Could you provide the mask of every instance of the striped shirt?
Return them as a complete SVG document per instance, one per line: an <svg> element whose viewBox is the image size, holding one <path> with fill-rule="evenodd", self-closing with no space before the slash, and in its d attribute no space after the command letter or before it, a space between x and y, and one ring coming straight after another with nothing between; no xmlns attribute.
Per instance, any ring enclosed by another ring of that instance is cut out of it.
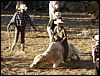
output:
<svg viewBox="0 0 100 76"><path fill-rule="evenodd" d="M24 26L28 23L32 26L34 26L34 22L30 17L29 15L21 13L22 12L16 11L18 12L15 12L14 16L12 18L9 23L10 26L11 24L15 23L15 26Z"/></svg>

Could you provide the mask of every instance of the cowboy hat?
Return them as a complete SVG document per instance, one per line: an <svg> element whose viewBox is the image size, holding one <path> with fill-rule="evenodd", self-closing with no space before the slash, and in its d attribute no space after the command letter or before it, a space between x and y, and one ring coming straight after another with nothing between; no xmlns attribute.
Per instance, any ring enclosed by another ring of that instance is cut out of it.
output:
<svg viewBox="0 0 100 76"><path fill-rule="evenodd" d="M56 19L58 20L54 21L54 24L62 23L64 22L60 19Z"/></svg>
<svg viewBox="0 0 100 76"><path fill-rule="evenodd" d="M23 9L27 9L27 8L26 4L20 4L20 7L18 8Z"/></svg>
<svg viewBox="0 0 100 76"><path fill-rule="evenodd" d="M98 41L99 41L99 35L94 35L93 38L93 40Z"/></svg>
<svg viewBox="0 0 100 76"><path fill-rule="evenodd" d="M17 10L24 9L26 10L27 8L26 4L19 4L21 5L16 5L16 8Z"/></svg>

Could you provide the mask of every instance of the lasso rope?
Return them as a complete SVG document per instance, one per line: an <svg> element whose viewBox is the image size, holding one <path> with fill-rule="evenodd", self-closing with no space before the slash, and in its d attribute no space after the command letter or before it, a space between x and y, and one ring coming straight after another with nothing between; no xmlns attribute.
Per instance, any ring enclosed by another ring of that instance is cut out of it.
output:
<svg viewBox="0 0 100 76"><path fill-rule="evenodd" d="M11 29L12 28L8 29L10 28L7 28L8 37L9 49L11 49L11 38L10 40L11 36L10 38Z"/></svg>

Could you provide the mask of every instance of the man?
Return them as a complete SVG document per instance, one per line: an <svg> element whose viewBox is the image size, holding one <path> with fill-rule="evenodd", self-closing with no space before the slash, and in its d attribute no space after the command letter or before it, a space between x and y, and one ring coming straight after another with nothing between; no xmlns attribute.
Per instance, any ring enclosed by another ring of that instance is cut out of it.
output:
<svg viewBox="0 0 100 76"><path fill-rule="evenodd" d="M49 17L50 17L49 21L47 25L47 30L50 40L51 43L51 38L52 40L51 36L52 38L52 34L56 25L55 23L54 25L54 21L58 18L61 18L61 14L59 6L59 1L50 1L49 4Z"/></svg>
<svg viewBox="0 0 100 76"><path fill-rule="evenodd" d="M96 75L99 75L99 35L94 35L93 38L94 42L95 40L95 45L93 45L92 50L92 56L93 62L95 65Z"/></svg>
<svg viewBox="0 0 100 76"><path fill-rule="evenodd" d="M22 3L23 4L18 5L20 6L15 9L17 9L17 13L16 11L14 15L12 18L9 23L7 27L7 29L9 29L11 24L15 23L15 33L14 42L11 48L12 49L7 49L12 51L13 50L15 46L17 41L18 41L19 34L21 31L21 51L24 53L25 39L25 27L27 23L28 23L33 26L34 30L35 29L35 31L37 31L36 27L34 25L34 23L31 19L29 15L27 15L27 6L26 5Z"/></svg>
<svg viewBox="0 0 100 76"><path fill-rule="evenodd" d="M49 22L47 26L47 30L50 40L51 43L52 35L52 34L56 25L55 23L54 25L54 21L56 21L56 19L62 19L61 14L60 12L55 12L54 17L53 18L55 19L53 19Z"/></svg>
<svg viewBox="0 0 100 76"><path fill-rule="evenodd" d="M52 38L52 41L57 41L61 42L64 48L64 57L63 58L65 63L68 55L68 48L67 35L65 28L63 26L63 21L61 19L57 19L57 20L53 22L58 26L55 26L54 31Z"/></svg>

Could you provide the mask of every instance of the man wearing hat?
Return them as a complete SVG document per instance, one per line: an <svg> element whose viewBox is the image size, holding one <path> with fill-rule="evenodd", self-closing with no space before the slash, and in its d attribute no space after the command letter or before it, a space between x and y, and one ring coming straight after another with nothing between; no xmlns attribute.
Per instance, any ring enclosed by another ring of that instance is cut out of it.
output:
<svg viewBox="0 0 100 76"><path fill-rule="evenodd" d="M50 40L51 43L51 39L52 33L53 31L55 26L57 25L53 23L55 22L54 21L58 18L61 18L61 14L59 6L59 1L49 1L49 17L50 17L49 21L47 25L47 30Z"/></svg>
<svg viewBox="0 0 100 76"><path fill-rule="evenodd" d="M12 18L8 24L7 29L9 29L11 24L13 24L14 22L15 26L15 33L14 42L11 48L12 49L7 49L12 51L13 50L15 46L17 41L18 41L19 33L21 33L21 50L24 54L25 39L25 27L27 23L28 23L33 26L33 27L35 30L36 31L37 30L35 26L34 27L34 23L31 19L29 15L27 15L26 11L27 13L27 8L26 4L23 3L16 7L17 10Z"/></svg>
<svg viewBox="0 0 100 76"><path fill-rule="evenodd" d="M54 25L54 21L56 21L56 19L62 19L61 14L61 12L55 12L52 19L50 20L49 21L48 25L47 26L47 30L50 40L51 43L51 37L53 32L56 25L55 23Z"/></svg>
<svg viewBox="0 0 100 76"><path fill-rule="evenodd" d="M53 22L58 26L55 26L54 31L52 38L52 41L57 41L61 42L64 48L64 54L63 57L65 63L68 55L68 48L67 35L66 30L63 26L63 21L61 19L57 19L57 20Z"/></svg>
<svg viewBox="0 0 100 76"><path fill-rule="evenodd" d="M93 38L94 42L95 40L95 45L93 45L92 50L92 55L93 63L95 64L96 74L97 75L99 75L99 35L94 35Z"/></svg>

